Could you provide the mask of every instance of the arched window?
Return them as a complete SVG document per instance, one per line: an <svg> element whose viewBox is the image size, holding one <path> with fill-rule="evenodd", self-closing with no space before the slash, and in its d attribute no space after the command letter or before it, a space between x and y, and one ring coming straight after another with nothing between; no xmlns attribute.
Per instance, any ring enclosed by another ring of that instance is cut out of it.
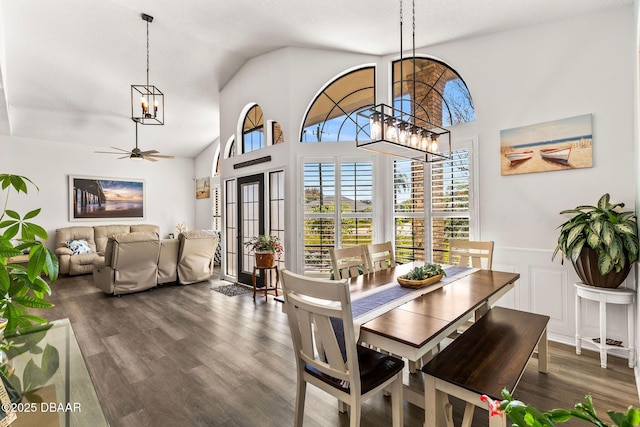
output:
<svg viewBox="0 0 640 427"><path fill-rule="evenodd" d="M230 158L235 156L235 139L236 138L232 137L227 141L227 143L225 146L224 154L224 158Z"/></svg>
<svg viewBox="0 0 640 427"><path fill-rule="evenodd" d="M403 59L403 61L393 61L393 92L394 106L402 111L427 120L436 125L445 127L476 120L472 98L466 85L457 72L442 62L432 59L415 57ZM402 79L402 89L399 88Z"/></svg>
<svg viewBox="0 0 640 427"><path fill-rule="evenodd" d="M246 153L263 148L265 144L264 120L262 108L258 105L254 105L247 113L244 120L242 129L243 147L243 153Z"/></svg>
<svg viewBox="0 0 640 427"><path fill-rule="evenodd" d="M271 121L272 127L272 143L273 145L281 143L284 143L285 140L281 125L277 122L275 121Z"/></svg>
<svg viewBox="0 0 640 427"><path fill-rule="evenodd" d="M356 129L356 111L364 107L375 105L375 68L371 66L352 71L336 79L327 85L323 91L318 95L307 112L300 138L301 142L348 141L355 141ZM361 127L367 123L361 123Z"/></svg>
<svg viewBox="0 0 640 427"><path fill-rule="evenodd" d="M222 147L219 145L214 155L214 160L213 164L214 164L212 176L217 177L215 176L220 176L221 166L221 157L222 159L221 150Z"/></svg>

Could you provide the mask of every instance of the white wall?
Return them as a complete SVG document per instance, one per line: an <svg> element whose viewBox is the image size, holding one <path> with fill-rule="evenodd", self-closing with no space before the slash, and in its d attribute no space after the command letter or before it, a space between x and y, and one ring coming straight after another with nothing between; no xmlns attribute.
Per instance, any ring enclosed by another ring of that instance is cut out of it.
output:
<svg viewBox="0 0 640 427"><path fill-rule="evenodd" d="M144 161L118 160L115 156L95 153L100 148L5 136L0 136L0 172L27 176L38 185L40 192L30 191L27 196L10 194L9 208L24 214L30 210L40 207L43 212L34 220L49 232L49 245L53 244L56 228L77 225L93 225L117 223L152 223L160 227L162 237L173 231L177 222L184 221L193 224L195 220L194 211L194 185L191 178L194 174L194 159L178 157L172 160L161 160L155 163ZM68 175L142 179L145 181L146 215L145 220L69 221L69 196Z"/></svg>
<svg viewBox="0 0 640 427"><path fill-rule="evenodd" d="M457 70L468 85L475 104L477 121L452 128L453 139L463 140L477 137L480 168L480 237L496 241L495 268L521 273L516 291L505 299L504 304L551 315L550 332L555 339L571 342L575 331L573 282L579 280L569 265L550 261L557 237L556 227L565 220L558 212L582 204L593 204L607 191L615 202L625 202L631 210L636 200L633 125L633 89L634 56L630 54L635 42L633 14L631 6L600 13L419 49L418 53L435 56ZM231 164L278 151L271 164L262 166L262 170L278 164L287 165L287 267L296 269L302 252L297 244L301 236L298 196L300 177L298 158L311 153L324 155L355 154L354 144L302 144L296 142L307 107L324 85L347 69L368 64L377 64L377 102L388 102L388 77L390 57L383 58L337 52L288 48L250 60L221 92L221 140L225 141L236 132L238 117L248 102L258 102L265 111L265 118L278 120L283 126L287 143L282 147L271 147L223 162L222 178L254 173L260 166L248 171L234 170ZM580 115L593 113L593 168L510 176L500 176L500 130ZM611 338L625 339L627 329L623 314L610 310L609 329ZM585 304L587 333L596 331L598 325L593 305ZM626 284L633 287L636 281L630 276ZM378 159L381 166L388 160ZM389 228L392 220L386 217Z"/></svg>
<svg viewBox="0 0 640 427"><path fill-rule="evenodd" d="M203 150L195 159L195 172L194 179L204 178L213 176L214 160L215 154L219 144L219 139L218 139ZM204 199L195 199L195 222L192 224L188 224L189 229L211 229L212 225L212 197ZM213 186L213 179L211 183ZM195 180L194 182L194 189L195 187Z"/></svg>

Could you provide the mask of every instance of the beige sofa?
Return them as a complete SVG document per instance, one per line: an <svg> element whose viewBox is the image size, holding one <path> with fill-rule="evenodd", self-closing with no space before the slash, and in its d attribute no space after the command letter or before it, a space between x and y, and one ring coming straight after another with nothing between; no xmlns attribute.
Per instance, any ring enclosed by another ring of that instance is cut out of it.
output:
<svg viewBox="0 0 640 427"><path fill-rule="evenodd" d="M161 243L157 232L131 232L129 233L115 234L108 239L103 257L96 258L93 262L93 273L94 285L106 293L117 295L141 291L156 287L158 282L158 264L160 256Z"/></svg>
<svg viewBox="0 0 640 427"><path fill-rule="evenodd" d="M135 232L116 234L108 238L104 256L98 256L92 261L94 285L106 293L118 295L145 290L160 284L178 282L182 284L189 284L209 279L213 273L214 256L218 241L217 235L204 230L182 233L178 239L159 239L158 234L154 232Z"/></svg>
<svg viewBox="0 0 640 427"><path fill-rule="evenodd" d="M115 224L113 225L91 226L76 226L61 228L56 231L55 246L55 252L59 260L59 272L62 274L75 275L92 273L93 269L93 261L97 258L99 253L105 252L108 239L113 235L134 232L154 232L159 235L159 227L155 225L144 224L134 225ZM74 255L67 242L78 241L85 240L91 251L90 253L80 253Z"/></svg>

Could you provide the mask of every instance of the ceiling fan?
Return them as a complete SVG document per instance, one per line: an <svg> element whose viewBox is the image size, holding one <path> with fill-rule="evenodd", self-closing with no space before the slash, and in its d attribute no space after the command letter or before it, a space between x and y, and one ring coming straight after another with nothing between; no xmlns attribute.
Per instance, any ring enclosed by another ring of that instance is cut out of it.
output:
<svg viewBox="0 0 640 427"><path fill-rule="evenodd" d="M162 158L169 159L173 159L175 156L164 155L160 155L157 150L153 150L143 151L138 148L138 122L136 122L136 140L135 147L131 150L127 150L115 147L110 147L118 152L112 152L96 151L96 153L111 154L119 154L117 155L125 154L124 156L117 158L120 159L126 159L124 158L147 160L155 162Z"/></svg>

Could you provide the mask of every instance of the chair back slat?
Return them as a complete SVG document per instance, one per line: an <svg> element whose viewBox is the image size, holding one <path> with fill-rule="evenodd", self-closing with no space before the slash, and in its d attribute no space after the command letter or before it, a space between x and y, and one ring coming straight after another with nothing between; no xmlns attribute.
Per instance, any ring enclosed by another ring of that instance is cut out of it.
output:
<svg viewBox="0 0 640 427"><path fill-rule="evenodd" d="M357 365L356 345L348 284L348 280L332 280L309 278L284 270L280 273L285 300L285 309L288 316L298 363L305 363L325 374L350 383L352 387L360 387L359 372ZM336 319L344 325L338 336L331 319ZM341 350L339 342L344 343L345 355Z"/></svg>
<svg viewBox="0 0 640 427"><path fill-rule="evenodd" d="M471 241L452 239L449 241L450 249L450 262L454 262L455 259L459 259L458 265L476 268L488 269L492 269L492 261L494 242L492 241Z"/></svg>
<svg viewBox="0 0 640 427"><path fill-rule="evenodd" d="M396 266L395 256L392 243L389 240L388 242L366 245L366 253L370 271L373 272L391 268Z"/></svg>
<svg viewBox="0 0 640 427"><path fill-rule="evenodd" d="M364 245L341 248L330 248L330 254L334 278L337 280L357 276L361 274L365 274L369 272L369 267L366 254L366 249Z"/></svg>

